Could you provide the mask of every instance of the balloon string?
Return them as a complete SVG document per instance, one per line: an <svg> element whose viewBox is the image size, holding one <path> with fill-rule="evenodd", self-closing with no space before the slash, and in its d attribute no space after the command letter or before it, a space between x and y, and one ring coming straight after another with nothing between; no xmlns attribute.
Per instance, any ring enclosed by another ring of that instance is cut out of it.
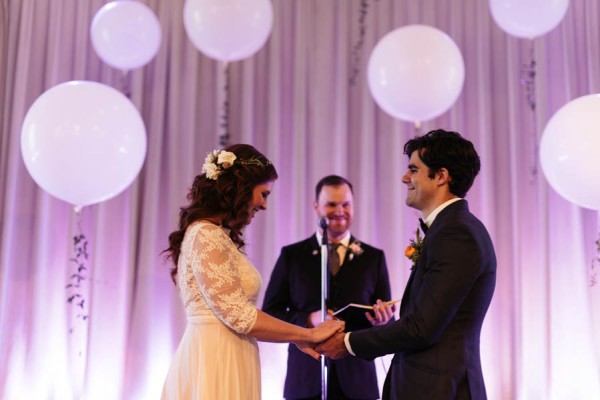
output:
<svg viewBox="0 0 600 400"><path fill-rule="evenodd" d="M421 128L422 126L421 121L416 121L414 122L415 132L415 136L421 136Z"/></svg>
<svg viewBox="0 0 600 400"><path fill-rule="evenodd" d="M361 52L365 41L367 26L366 21L367 13L368 15L369 1L367 0L361 0L359 11L359 18L358 22L359 30L359 37L356 43L352 47L351 55L352 61L352 71L349 80L350 85L354 86L356 84L360 70L360 58Z"/></svg>
<svg viewBox="0 0 600 400"><path fill-rule="evenodd" d="M131 72L132 71L123 69L122 71L121 69L120 79L119 77L121 91L127 98L131 99L131 84L130 80L131 76Z"/></svg>
<svg viewBox="0 0 600 400"><path fill-rule="evenodd" d="M596 253L592 260L590 270L590 276L589 285L594 287L597 283L597 270L599 266L600 268L600 226L599 229L598 238L595 243L596 247Z"/></svg>
<svg viewBox="0 0 600 400"><path fill-rule="evenodd" d="M83 282L87 280L87 268L86 264L88 259L88 242L86 237L83 233L81 222L82 214L82 209L79 205L74 207L76 219L77 230L73 238L73 256L69 259L74 265L75 271L71 274L65 287L67 294L67 303L76 308L76 318L85 322L88 318L86 300L81 291ZM75 327L71 327L68 333L73 333Z"/></svg>
<svg viewBox="0 0 600 400"><path fill-rule="evenodd" d="M220 119L220 124L221 132L219 136L219 145L223 148L228 146L230 137L229 130L229 109L230 87L230 65L227 61L222 63L222 68L224 75L224 96L222 106L222 113Z"/></svg>
<svg viewBox="0 0 600 400"><path fill-rule="evenodd" d="M531 111L535 111L536 107L536 93L535 88L536 66L534 47L534 41L533 39L530 40L529 55L529 62L522 65L522 76L520 80L520 84L525 87L526 93L526 98Z"/></svg>
<svg viewBox="0 0 600 400"><path fill-rule="evenodd" d="M529 56L529 62L522 65L520 84L525 88L527 102L530 109L530 120L531 132L533 155L530 169L531 171L531 176L530 183L534 183L538 173L538 162L539 146L537 136L536 100L536 89L535 85L536 71L536 65L534 47L534 40L530 39Z"/></svg>

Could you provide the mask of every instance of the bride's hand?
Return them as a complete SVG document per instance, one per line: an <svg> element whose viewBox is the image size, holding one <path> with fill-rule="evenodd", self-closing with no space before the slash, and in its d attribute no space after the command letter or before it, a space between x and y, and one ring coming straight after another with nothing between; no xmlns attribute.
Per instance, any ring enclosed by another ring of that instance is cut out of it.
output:
<svg viewBox="0 0 600 400"><path fill-rule="evenodd" d="M311 329L311 342L314 344L318 344L326 340L333 335L338 332L343 332L345 327L345 322L341 320L335 319L325 321L316 327Z"/></svg>
<svg viewBox="0 0 600 400"><path fill-rule="evenodd" d="M298 349L317 360L320 360L320 354L315 351L313 347L326 340L337 332L343 332L346 323L340 320L327 320L316 327L310 329L310 342L297 342L293 343L298 347Z"/></svg>
<svg viewBox="0 0 600 400"><path fill-rule="evenodd" d="M317 360L320 360L320 354L314 350L312 346L315 346L315 344L310 344L307 342L296 342L294 343L297 347L297 348L306 354Z"/></svg>

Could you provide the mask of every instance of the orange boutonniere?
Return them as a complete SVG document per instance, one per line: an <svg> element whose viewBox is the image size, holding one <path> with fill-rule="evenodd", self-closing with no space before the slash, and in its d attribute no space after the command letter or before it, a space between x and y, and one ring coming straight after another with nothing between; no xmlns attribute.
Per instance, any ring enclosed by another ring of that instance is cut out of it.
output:
<svg viewBox="0 0 600 400"><path fill-rule="evenodd" d="M420 231L417 227L415 239L409 239L409 246L405 250L405 256L412 261L411 270L415 268L418 259L421 253L423 245L423 238L420 234Z"/></svg>

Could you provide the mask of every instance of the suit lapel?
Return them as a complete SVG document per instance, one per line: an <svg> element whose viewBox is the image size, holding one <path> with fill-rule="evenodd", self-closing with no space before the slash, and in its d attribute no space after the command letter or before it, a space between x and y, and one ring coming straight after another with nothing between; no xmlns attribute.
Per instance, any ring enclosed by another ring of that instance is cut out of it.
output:
<svg viewBox="0 0 600 400"><path fill-rule="evenodd" d="M429 228L428 231L423 240L423 246L422 251L424 250L428 240L428 237L432 237L439 229L444 224L447 217L459 211L464 210L468 211L468 202L463 199L449 205L439 213ZM413 283L414 277L418 270L425 267L422 258L413 269L409 277L402 299L400 310L400 315L402 315L408 305L410 297L410 293Z"/></svg>
<svg viewBox="0 0 600 400"><path fill-rule="evenodd" d="M348 248L347 246L346 250L342 266L342 270L345 264L348 263L354 260L355 257L350 257L351 254L350 247L351 244L357 240L351 235L350 239L348 243Z"/></svg>
<svg viewBox="0 0 600 400"><path fill-rule="evenodd" d="M411 270L403 295L400 308L400 316L402 316L410 303L410 295L415 277L415 276L420 270L424 268L423 256L421 254L416 264ZM427 242L428 235L431 235L431 229L435 224L436 226L437 218L432 225L428 230L428 233L424 234L422 241L421 253L423 253Z"/></svg>
<svg viewBox="0 0 600 400"><path fill-rule="evenodd" d="M310 263L307 265L311 265L315 268L321 269L321 258L320 245L315 235L312 235L307 242L306 252L307 253L303 255L310 258Z"/></svg>
<svg viewBox="0 0 600 400"><path fill-rule="evenodd" d="M408 302L410 291L413 279L416 272L416 267L412 269L412 270L406 285L402 298L400 308L400 316L402 316L403 315Z"/></svg>

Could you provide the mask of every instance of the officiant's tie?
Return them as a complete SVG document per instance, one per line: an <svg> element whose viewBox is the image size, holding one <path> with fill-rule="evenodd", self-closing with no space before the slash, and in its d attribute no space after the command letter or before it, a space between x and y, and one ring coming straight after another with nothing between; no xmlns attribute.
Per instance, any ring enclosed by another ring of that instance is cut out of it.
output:
<svg viewBox="0 0 600 400"><path fill-rule="evenodd" d="M429 228L425 222L420 218L419 217L419 221L421 229L425 235L427 232L427 231Z"/></svg>
<svg viewBox="0 0 600 400"><path fill-rule="evenodd" d="M329 250L329 259L330 269L333 276L335 276L339 271L341 267L341 261L340 256L337 250L341 243L330 243Z"/></svg>

